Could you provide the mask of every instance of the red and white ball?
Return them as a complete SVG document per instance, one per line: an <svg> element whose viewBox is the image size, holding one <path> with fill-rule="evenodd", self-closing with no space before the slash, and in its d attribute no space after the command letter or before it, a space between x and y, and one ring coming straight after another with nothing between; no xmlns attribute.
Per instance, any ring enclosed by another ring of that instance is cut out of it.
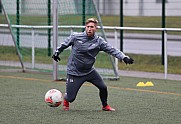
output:
<svg viewBox="0 0 181 124"><path fill-rule="evenodd" d="M58 107L62 102L62 94L59 90L55 89L52 89L48 91L47 92L45 95L45 100L46 104L47 104L51 107Z"/></svg>

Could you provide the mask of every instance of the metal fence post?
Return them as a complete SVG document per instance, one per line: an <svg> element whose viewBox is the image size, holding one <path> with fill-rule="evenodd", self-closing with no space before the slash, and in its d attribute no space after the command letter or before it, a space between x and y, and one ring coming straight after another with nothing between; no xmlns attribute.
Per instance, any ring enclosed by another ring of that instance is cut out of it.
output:
<svg viewBox="0 0 181 124"><path fill-rule="evenodd" d="M115 48L119 49L118 48L118 34L116 29L114 29L114 33L115 41ZM118 60L119 59L115 58L115 68L118 73Z"/></svg>
<svg viewBox="0 0 181 124"><path fill-rule="evenodd" d="M165 79L167 79L167 68L168 70L167 66L168 67L167 63L168 65L167 60L167 32L168 31L164 30L164 69Z"/></svg>
<svg viewBox="0 0 181 124"><path fill-rule="evenodd" d="M34 29L32 27L32 69L34 69L35 65L35 51L34 38L35 37L34 33Z"/></svg>

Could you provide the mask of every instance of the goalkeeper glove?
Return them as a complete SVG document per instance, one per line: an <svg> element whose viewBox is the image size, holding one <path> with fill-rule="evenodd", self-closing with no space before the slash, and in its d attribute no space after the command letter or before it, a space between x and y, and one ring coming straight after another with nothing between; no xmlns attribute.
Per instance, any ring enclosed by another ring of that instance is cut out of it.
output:
<svg viewBox="0 0 181 124"><path fill-rule="evenodd" d="M127 56L123 58L123 61L127 64L133 64L134 60L133 59L128 57L129 56Z"/></svg>
<svg viewBox="0 0 181 124"><path fill-rule="evenodd" d="M55 52L52 56L53 59L57 62L61 60L59 57L59 53L57 52Z"/></svg>

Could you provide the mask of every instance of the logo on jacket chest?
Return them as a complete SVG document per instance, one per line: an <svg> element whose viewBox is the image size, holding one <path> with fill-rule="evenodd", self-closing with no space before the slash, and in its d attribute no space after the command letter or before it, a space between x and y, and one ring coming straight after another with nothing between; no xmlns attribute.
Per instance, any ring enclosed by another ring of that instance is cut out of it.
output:
<svg viewBox="0 0 181 124"><path fill-rule="evenodd" d="M86 41L82 40L84 41L80 40L77 40L76 46L75 47L79 50L83 52L95 49L97 48L97 44L95 42L91 41Z"/></svg>
<svg viewBox="0 0 181 124"><path fill-rule="evenodd" d="M78 43L82 44L83 42L84 41L78 40Z"/></svg>

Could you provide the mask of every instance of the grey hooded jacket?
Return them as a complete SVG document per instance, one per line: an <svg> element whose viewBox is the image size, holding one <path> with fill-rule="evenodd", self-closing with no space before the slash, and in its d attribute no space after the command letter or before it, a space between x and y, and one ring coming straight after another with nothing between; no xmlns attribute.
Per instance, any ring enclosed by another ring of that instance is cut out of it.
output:
<svg viewBox="0 0 181 124"><path fill-rule="evenodd" d="M125 54L119 50L114 48L107 43L102 37L96 35L96 34L92 37L88 37L85 31L84 32L76 33L75 32L73 33L63 41L57 49L56 52L61 53L62 51L70 46L72 47L71 53L69 57L67 68L67 73L71 75L79 76L83 76L88 74L92 72L94 69L94 64L96 59L96 55L100 52L98 51L103 51L121 60L125 57Z"/></svg>

